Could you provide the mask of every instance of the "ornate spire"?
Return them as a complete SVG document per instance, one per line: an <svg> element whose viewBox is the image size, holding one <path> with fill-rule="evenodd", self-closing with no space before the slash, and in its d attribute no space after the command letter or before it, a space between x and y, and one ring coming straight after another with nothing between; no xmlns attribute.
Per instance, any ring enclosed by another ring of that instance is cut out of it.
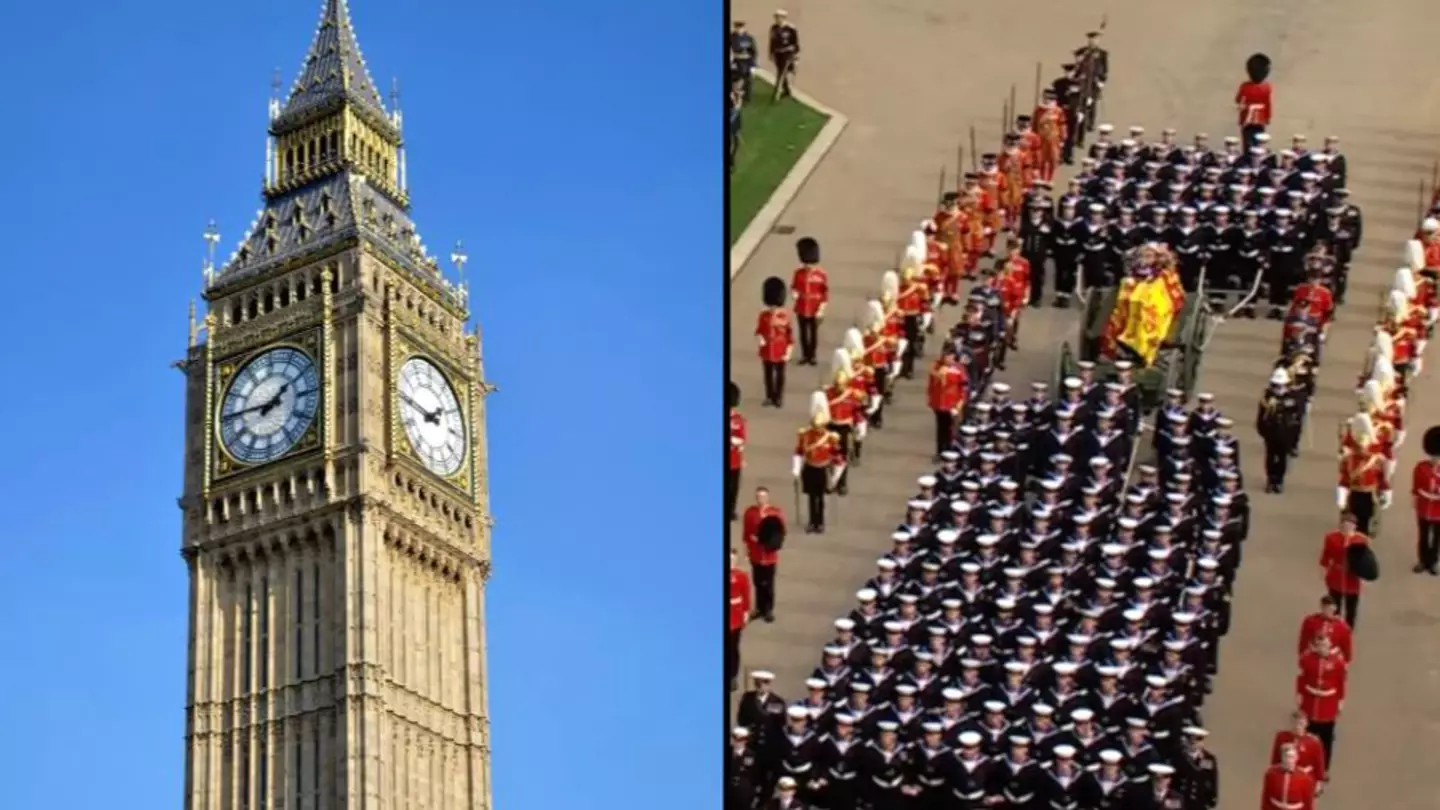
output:
<svg viewBox="0 0 1440 810"><path fill-rule="evenodd" d="M384 133L398 139L398 135L365 63L353 29L346 0L324 0L321 17L298 77L271 128L276 134L300 126L347 103Z"/></svg>

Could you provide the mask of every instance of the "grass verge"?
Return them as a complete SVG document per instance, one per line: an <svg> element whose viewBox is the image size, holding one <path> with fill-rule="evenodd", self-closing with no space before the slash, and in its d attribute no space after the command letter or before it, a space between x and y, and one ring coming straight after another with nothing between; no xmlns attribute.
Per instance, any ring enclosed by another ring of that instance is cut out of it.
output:
<svg viewBox="0 0 1440 810"><path fill-rule="evenodd" d="M792 98L772 101L773 86L757 77L754 81L751 97L742 114L741 140L730 178L730 243L734 243L765 204L828 121L827 116Z"/></svg>

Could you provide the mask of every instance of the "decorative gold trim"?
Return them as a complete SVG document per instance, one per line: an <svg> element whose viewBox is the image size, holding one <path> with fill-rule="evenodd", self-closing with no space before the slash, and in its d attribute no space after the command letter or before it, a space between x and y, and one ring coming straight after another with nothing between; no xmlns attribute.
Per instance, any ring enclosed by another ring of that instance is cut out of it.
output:
<svg viewBox="0 0 1440 810"><path fill-rule="evenodd" d="M470 388L468 376L457 371L456 367L443 358L427 354L424 349L413 345L410 335L393 334L391 343L392 349L389 355L392 367L389 376L390 401L388 405L390 416L393 456L404 457L417 464L425 474L443 481L467 494L471 491L473 481L469 471L472 467L473 445L473 429L469 397L463 400L459 393ZM431 470L418 455L400 418L398 376L404 365L412 359L420 359L436 367L461 408L461 422L465 427L465 445L462 458L456 472L447 476Z"/></svg>
<svg viewBox="0 0 1440 810"><path fill-rule="evenodd" d="M204 432L203 445L203 463L201 489L202 500L208 503L213 471L212 467L213 435L211 431L215 421L213 408L214 404L214 367L213 363L214 347L214 326L217 320L214 311L207 311L204 320L206 330L204 412L202 419L202 428Z"/></svg>

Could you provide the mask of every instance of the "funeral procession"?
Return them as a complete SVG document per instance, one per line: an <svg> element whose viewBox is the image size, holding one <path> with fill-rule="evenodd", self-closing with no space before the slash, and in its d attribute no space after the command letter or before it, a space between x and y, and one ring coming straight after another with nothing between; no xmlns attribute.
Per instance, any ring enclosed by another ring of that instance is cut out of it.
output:
<svg viewBox="0 0 1440 810"><path fill-rule="evenodd" d="M1429 615L1428 578L1440 576L1440 427L1421 416L1426 349L1440 311L1440 164L1424 160L1400 174L1405 199L1366 220L1368 162L1351 153L1343 106L1328 118L1281 118L1293 82L1281 49L1245 50L1213 68L1228 86L1202 103L1226 117L1187 113L1184 99L1148 111L1135 102L1157 56L1123 51L1110 18L1075 33L1062 61L1020 42L1037 74L993 91L997 107L972 113L991 122L943 134L957 145L892 245L893 260L853 262L846 231L803 209L796 228L773 230L730 287L737 315L731 320L725 506L728 523L726 810L1201 810L1256 805L1266 810L1338 807L1369 739L1399 721L1345 707L1388 700L1381 673L1352 689L1351 670L1388 646L1432 645L1434 636L1397 635Z"/></svg>

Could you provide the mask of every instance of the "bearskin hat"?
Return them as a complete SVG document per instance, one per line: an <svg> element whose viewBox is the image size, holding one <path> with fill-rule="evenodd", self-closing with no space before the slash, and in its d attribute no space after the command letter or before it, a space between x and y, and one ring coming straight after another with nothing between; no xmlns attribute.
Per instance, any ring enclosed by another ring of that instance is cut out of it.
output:
<svg viewBox="0 0 1440 810"><path fill-rule="evenodd" d="M815 239L810 237L804 237L796 241L796 248L797 256L800 262L807 265L819 263L821 254L819 242Z"/></svg>
<svg viewBox="0 0 1440 810"><path fill-rule="evenodd" d="M1423 436L1423 449L1427 456L1435 457L1440 455L1440 426L1434 426L1427 429Z"/></svg>
<svg viewBox="0 0 1440 810"><path fill-rule="evenodd" d="M783 546L786 532L783 520L773 514L762 519L756 527L756 539L763 546L772 551L779 551Z"/></svg>
<svg viewBox="0 0 1440 810"><path fill-rule="evenodd" d="M787 295L787 287L783 279L771 276L764 281L762 287L762 299L765 305L771 307L779 307L784 305Z"/></svg>
<svg viewBox="0 0 1440 810"><path fill-rule="evenodd" d="M1271 61L1269 57L1262 53L1256 53L1248 58L1245 65L1246 72L1251 81L1256 82L1264 82L1268 77L1271 70Z"/></svg>
<svg viewBox="0 0 1440 810"><path fill-rule="evenodd" d="M739 386L732 382L727 382L727 403L729 408L737 408L741 400L741 392Z"/></svg>

